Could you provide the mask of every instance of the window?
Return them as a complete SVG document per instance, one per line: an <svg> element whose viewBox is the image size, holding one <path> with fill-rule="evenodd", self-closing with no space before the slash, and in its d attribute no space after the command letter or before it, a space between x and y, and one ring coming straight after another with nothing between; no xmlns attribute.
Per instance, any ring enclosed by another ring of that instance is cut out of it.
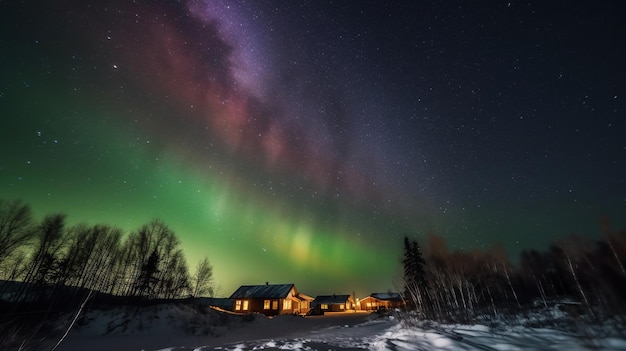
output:
<svg viewBox="0 0 626 351"><path fill-rule="evenodd" d="M273 300L272 303L272 310L278 310L278 300Z"/></svg>
<svg viewBox="0 0 626 351"><path fill-rule="evenodd" d="M368 308L371 308L372 306L371 302L367 302L366 305Z"/></svg>
<svg viewBox="0 0 626 351"><path fill-rule="evenodd" d="M246 311L248 310L249 306L249 301L247 300L243 300L243 310Z"/></svg>
<svg viewBox="0 0 626 351"><path fill-rule="evenodd" d="M264 308L265 310L269 310L270 308L270 302L272 301L268 300L264 300Z"/></svg>
<svg viewBox="0 0 626 351"><path fill-rule="evenodd" d="M292 307L292 301L288 299L285 299L283 302L283 310L290 310Z"/></svg>
<svg viewBox="0 0 626 351"><path fill-rule="evenodd" d="M327 310L328 308L328 304L321 304L321 307L319 307L323 310Z"/></svg>
<svg viewBox="0 0 626 351"><path fill-rule="evenodd" d="M242 301L240 300L236 300L235 303L235 310L237 311L241 310Z"/></svg>
<svg viewBox="0 0 626 351"><path fill-rule="evenodd" d="M344 310L345 309L345 305L344 304L340 304L340 310Z"/></svg>

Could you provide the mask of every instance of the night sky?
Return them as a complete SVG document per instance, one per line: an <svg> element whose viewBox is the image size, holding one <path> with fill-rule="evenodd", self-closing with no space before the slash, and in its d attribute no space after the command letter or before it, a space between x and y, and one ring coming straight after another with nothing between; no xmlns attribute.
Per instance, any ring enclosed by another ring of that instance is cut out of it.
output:
<svg viewBox="0 0 626 351"><path fill-rule="evenodd" d="M228 296L241 284L292 283L305 294L353 293L359 295L399 288L402 236L407 235L426 245L429 232L445 237L450 249L485 249L500 241L514 261L523 248L545 249L552 239L571 234L600 239L600 217L607 216L615 228L626 228L626 12L621 1L129 1L31 1L1 1L0 7L0 199L20 199L31 205L37 218L60 212L67 214L69 223L110 224L129 232L158 217L179 235L191 270L204 255L212 262L219 295Z"/></svg>

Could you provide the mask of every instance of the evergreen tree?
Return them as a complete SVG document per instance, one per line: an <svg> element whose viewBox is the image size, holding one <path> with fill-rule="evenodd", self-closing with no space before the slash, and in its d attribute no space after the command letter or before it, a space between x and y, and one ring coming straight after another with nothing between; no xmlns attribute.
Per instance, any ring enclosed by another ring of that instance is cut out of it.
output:
<svg viewBox="0 0 626 351"><path fill-rule="evenodd" d="M151 254L148 259L146 263L142 266L140 275L138 281L138 289L140 297L146 297L151 298L155 291L155 287L158 282L157 276L160 271L158 270L160 258L159 254L155 248Z"/></svg>
<svg viewBox="0 0 626 351"><path fill-rule="evenodd" d="M405 289L405 298L410 306L423 311L425 304L424 297L425 299L427 288L427 281L425 271L425 262L419 244L414 240L411 241L406 235L404 238L404 256L403 261Z"/></svg>

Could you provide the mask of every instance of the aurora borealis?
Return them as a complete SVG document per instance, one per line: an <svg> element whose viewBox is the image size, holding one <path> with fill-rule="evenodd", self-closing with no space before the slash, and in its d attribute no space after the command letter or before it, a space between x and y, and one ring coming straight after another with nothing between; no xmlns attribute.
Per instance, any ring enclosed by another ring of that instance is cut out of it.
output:
<svg viewBox="0 0 626 351"><path fill-rule="evenodd" d="M305 294L353 293L360 295L397 288L403 235L425 239L429 232L444 236L452 249L486 248L499 240L512 256L525 248L546 246L553 238L573 233L593 238L600 233L599 216L606 216L618 227L626 225L626 124L624 116L626 27L622 24L623 6L616 3L597 5L574 2L565 7L541 2L488 2L477 5L462 2L286 1L73 1L42 3L34 1L0 3L0 115L0 197L28 202L38 216L63 211L71 223L105 223L131 231L157 217L165 221L180 237L191 268L204 255L212 262L220 295L229 295L240 284L293 283Z"/></svg>

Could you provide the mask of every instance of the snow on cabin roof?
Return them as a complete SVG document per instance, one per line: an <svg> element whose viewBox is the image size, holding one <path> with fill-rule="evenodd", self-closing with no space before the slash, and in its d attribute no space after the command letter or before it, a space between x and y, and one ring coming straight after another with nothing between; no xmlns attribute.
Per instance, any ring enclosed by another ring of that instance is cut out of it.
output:
<svg viewBox="0 0 626 351"><path fill-rule="evenodd" d="M370 296L380 300L402 300L401 294L397 293L387 292L389 293L374 293L370 294Z"/></svg>
<svg viewBox="0 0 626 351"><path fill-rule="evenodd" d="M350 295L320 295L322 296L317 296L314 301L319 304L323 303L326 304L341 304L345 303L350 299Z"/></svg>
<svg viewBox="0 0 626 351"><path fill-rule="evenodd" d="M267 284L265 285L243 285L238 288L230 297L230 299L273 299L284 298L288 295L290 290L294 287L294 284Z"/></svg>

